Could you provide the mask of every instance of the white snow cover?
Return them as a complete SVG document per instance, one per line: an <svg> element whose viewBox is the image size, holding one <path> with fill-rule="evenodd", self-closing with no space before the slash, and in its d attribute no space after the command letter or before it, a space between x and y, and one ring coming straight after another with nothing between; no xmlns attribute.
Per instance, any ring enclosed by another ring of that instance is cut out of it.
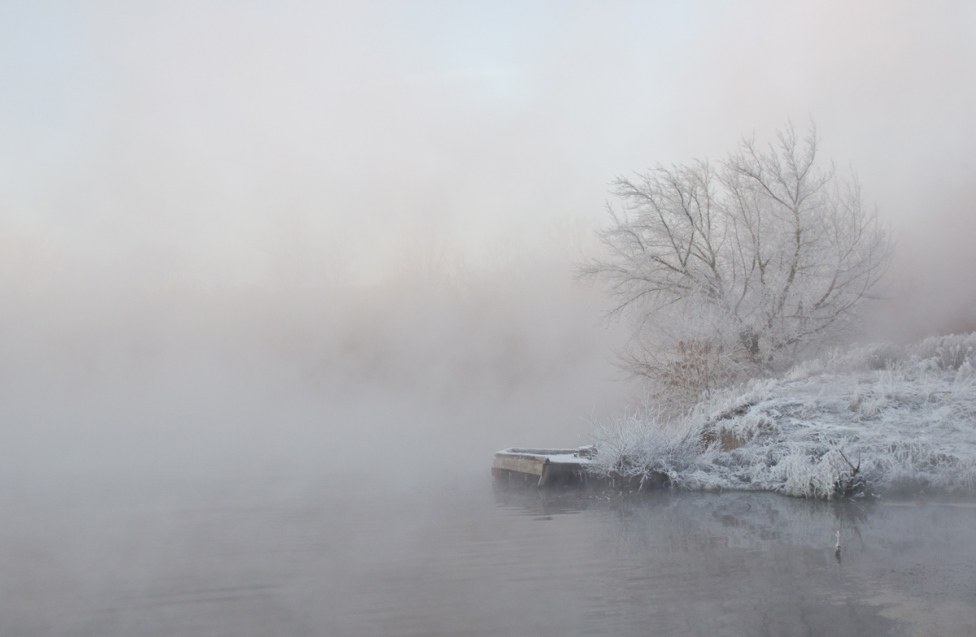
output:
<svg viewBox="0 0 976 637"><path fill-rule="evenodd" d="M595 440L598 451L592 465L597 472L640 478L658 472L666 474L675 488L765 490L801 497L829 498L851 484L852 466L860 468L854 477L870 493L907 490L976 491L976 333L931 338L911 346L877 345L834 351L816 360L798 365L781 379L757 380L745 387L716 394L683 418L668 422L658 419L649 403L597 428Z"/></svg>

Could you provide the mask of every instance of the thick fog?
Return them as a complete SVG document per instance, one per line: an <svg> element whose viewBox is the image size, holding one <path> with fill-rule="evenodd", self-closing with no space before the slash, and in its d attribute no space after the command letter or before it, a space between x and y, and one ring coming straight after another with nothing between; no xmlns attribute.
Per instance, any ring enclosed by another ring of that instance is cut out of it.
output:
<svg viewBox="0 0 976 637"><path fill-rule="evenodd" d="M11 479L56 484L66 476L273 476L397 467L395 482L486 474L492 451L511 445L578 445L587 442L589 419L617 411L639 391L612 364L625 333L604 321L601 291L574 283L573 263L593 249L613 176L696 158L719 158L744 135L766 140L788 120L802 128L815 121L824 153L842 173L857 172L867 201L889 222L897 246L888 282L858 339L904 339L976 328L972 248L976 243L976 120L976 7L962 3L484 3L11 3L0 7L0 462Z"/></svg>

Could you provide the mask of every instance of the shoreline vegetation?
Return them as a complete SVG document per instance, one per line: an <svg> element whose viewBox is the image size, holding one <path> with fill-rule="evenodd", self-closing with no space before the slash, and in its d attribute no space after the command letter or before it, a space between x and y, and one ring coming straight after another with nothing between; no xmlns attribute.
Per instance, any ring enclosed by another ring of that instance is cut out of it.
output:
<svg viewBox="0 0 976 637"><path fill-rule="evenodd" d="M615 478L643 490L664 484L682 490L743 490L768 491L796 497L823 499L837 497L921 492L976 493L976 332L925 339L912 345L875 344L854 348L836 349L796 366L778 378L759 379L711 394L683 415L669 419L655 409L650 397L638 408L596 426L593 442L598 450L589 465L590 473L599 478Z"/></svg>

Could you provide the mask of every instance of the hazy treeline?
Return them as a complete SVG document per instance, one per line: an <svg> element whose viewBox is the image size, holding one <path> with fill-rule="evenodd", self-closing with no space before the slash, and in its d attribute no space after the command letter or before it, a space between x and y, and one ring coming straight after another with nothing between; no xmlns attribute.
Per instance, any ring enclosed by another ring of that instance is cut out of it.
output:
<svg viewBox="0 0 976 637"><path fill-rule="evenodd" d="M44 279L27 277L8 267L0 291L0 374L7 469L84 471L155 467L165 473L214 472L251 466L309 463L323 468L442 445L431 464L460 466L496 448L518 444L581 444L594 409L606 414L620 407L628 390L610 361L617 332L602 325L600 291L575 284L571 271L572 249L513 254L480 264L416 251L387 276L372 282L338 283L299 277L239 285L145 278L121 267L84 271L52 265ZM45 271L22 256L28 273Z"/></svg>

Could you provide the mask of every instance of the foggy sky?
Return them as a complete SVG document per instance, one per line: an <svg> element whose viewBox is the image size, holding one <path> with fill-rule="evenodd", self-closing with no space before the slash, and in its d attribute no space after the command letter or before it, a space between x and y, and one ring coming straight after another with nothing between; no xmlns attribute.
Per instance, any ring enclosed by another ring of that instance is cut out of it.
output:
<svg viewBox="0 0 976 637"><path fill-rule="evenodd" d="M621 335L601 328L599 292L572 285L572 258L592 246L613 177L654 166L722 156L745 135L767 140L789 120L800 129L816 121L824 159L859 174L866 200L891 226L897 247L889 281L864 337L907 338L976 327L972 248L976 243L976 119L976 5L954 2L658 3L624 2L396 2L314 3L254 2L8 2L0 4L0 412L3 442L28 461L46 455L56 425L70 416L75 433L57 452L68 458L81 440L154 448L153 436L117 442L131 424L193 432L203 455L243 420L251 434L277 419L314 424L343 409L316 400L381 383L438 411L436 432L491 449L517 444L564 444L557 431L584 432L579 415L621 400L609 359ZM364 416L332 416L331 432L403 418L395 400ZM276 439L271 433L247 443L252 450ZM392 430L379 424L356 444ZM430 414L412 403L414 424Z"/></svg>
<svg viewBox="0 0 976 637"><path fill-rule="evenodd" d="M976 229L971 219L975 135L976 9L964 3L516 3L233 3L99 3L6 3L0 11L0 217L6 245L4 274L18 278L15 253L62 268L128 268L219 284L268 282L280 268L307 268L317 277L335 266L321 256L339 244L353 247L356 280L375 281L415 246L449 245L474 261L511 242L537 246L554 220L573 217L598 225L610 178L654 165L722 155L744 134L766 139L789 118L800 126L816 121L826 157L859 172L868 198L894 226L901 245L928 270L959 270ZM303 264L283 263L296 247L312 253Z"/></svg>

